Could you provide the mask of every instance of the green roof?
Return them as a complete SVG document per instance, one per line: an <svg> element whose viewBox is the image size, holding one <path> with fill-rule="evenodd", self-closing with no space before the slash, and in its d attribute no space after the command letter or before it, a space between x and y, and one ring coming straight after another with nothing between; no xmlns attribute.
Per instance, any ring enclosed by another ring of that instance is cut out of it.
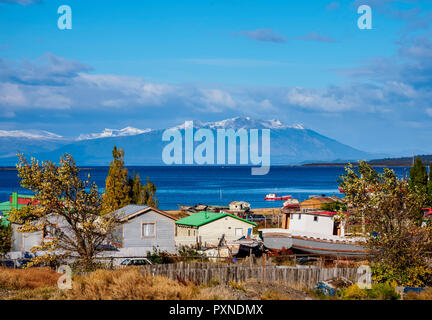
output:
<svg viewBox="0 0 432 320"><path fill-rule="evenodd" d="M13 203L10 203L10 201L8 201L0 203L0 212L2 212L4 217L0 216L0 225L4 226L8 226L10 222L7 218L8 214L13 208L20 209L26 206L27 205L22 204L18 204L18 198L23 198L30 199L34 197L35 196L29 195L24 195L13 192L12 195L12 199Z"/></svg>
<svg viewBox="0 0 432 320"><path fill-rule="evenodd" d="M17 197L19 198L23 198L30 199L34 198L34 195L30 195L18 194Z"/></svg>
<svg viewBox="0 0 432 320"><path fill-rule="evenodd" d="M215 212L202 211L197 213L181 219L177 221L176 220L176 224L193 226L198 227L208 223L219 219L228 216L246 222L252 225L257 226L257 224L253 222L243 219L231 214L224 212L215 213Z"/></svg>

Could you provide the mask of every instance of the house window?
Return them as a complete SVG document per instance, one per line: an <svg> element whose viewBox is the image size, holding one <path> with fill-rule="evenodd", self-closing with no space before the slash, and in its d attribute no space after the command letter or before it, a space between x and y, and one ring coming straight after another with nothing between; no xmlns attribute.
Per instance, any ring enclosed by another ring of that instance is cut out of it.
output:
<svg viewBox="0 0 432 320"><path fill-rule="evenodd" d="M293 219L293 214L290 214L290 219Z"/></svg>
<svg viewBox="0 0 432 320"><path fill-rule="evenodd" d="M298 218L300 221L301 217L301 214L298 214Z"/></svg>
<svg viewBox="0 0 432 320"><path fill-rule="evenodd" d="M318 216L314 216L314 221L317 222L318 222Z"/></svg>
<svg viewBox="0 0 432 320"><path fill-rule="evenodd" d="M235 235L240 237L243 236L243 229L241 228L236 228L235 231Z"/></svg>
<svg viewBox="0 0 432 320"><path fill-rule="evenodd" d="M143 223L142 226L142 237L145 238L150 238L155 237L155 223Z"/></svg>

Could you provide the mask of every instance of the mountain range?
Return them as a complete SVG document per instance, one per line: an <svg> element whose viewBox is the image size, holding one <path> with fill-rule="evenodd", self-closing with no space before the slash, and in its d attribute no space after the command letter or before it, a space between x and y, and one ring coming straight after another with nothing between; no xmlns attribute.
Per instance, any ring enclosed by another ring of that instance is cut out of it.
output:
<svg viewBox="0 0 432 320"><path fill-rule="evenodd" d="M57 163L60 156L65 153L71 154L80 166L109 165L112 158L112 148L116 146L125 149L125 161L127 165L162 165L162 150L169 143L162 141L162 135L165 129L139 129L131 127L127 127L123 129L106 129L100 133L81 134L75 138L68 138L50 132L33 130L29 131L12 130L12 131L0 130L0 166L14 166L17 160L16 153L23 153L28 157L34 157L40 160L51 160ZM271 165L292 165L312 162L349 161L363 159L371 159L384 156L359 150L318 133L301 125L287 125L277 120L255 120L248 117L238 117L215 122L208 122L194 121L193 124L195 129L204 128L211 130L216 137L216 129L271 129ZM169 129L178 129L184 137L185 123Z"/></svg>

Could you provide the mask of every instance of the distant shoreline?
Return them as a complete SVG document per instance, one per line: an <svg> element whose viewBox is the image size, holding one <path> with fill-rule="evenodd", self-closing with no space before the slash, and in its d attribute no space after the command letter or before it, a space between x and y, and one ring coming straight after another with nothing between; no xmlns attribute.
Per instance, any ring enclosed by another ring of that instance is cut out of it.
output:
<svg viewBox="0 0 432 320"><path fill-rule="evenodd" d="M252 168L257 166L245 165L231 165L233 166L225 165L163 165L125 165L126 168L153 167L172 167L181 168L179 167L188 168L203 168L207 167L212 168ZM348 166L350 162L342 163L334 162L336 163L317 163L310 163L291 165L272 165L270 166L276 168L287 167L344 167ZM367 161L372 167L410 167L412 163L405 162L399 163L401 162L385 161L383 162ZM79 169L84 170L93 170L101 168L109 169L109 165L103 165L99 166L95 165L96 166L91 166L79 167ZM0 166L0 171L17 171L17 167L4 166ZM351 162L352 166L358 166L358 162ZM426 165L430 165L427 162Z"/></svg>
<svg viewBox="0 0 432 320"><path fill-rule="evenodd" d="M303 167L345 167L349 165L351 163L310 163L311 164L306 164L300 165ZM393 164L391 163L387 164L383 163L379 163L367 162L369 164L373 167L409 167L412 165L410 164ZM354 166L358 166L358 162L352 163L351 164Z"/></svg>

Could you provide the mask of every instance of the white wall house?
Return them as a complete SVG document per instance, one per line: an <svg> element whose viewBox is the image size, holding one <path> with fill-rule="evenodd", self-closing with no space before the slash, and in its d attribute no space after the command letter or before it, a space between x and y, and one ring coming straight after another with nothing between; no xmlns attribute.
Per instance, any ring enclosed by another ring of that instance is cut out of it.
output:
<svg viewBox="0 0 432 320"><path fill-rule="evenodd" d="M176 236L175 238L177 246L188 245L195 245L199 242L202 246L213 245L217 245L224 234L227 241L233 241L248 235L257 224L222 211L218 213L203 211L176 221Z"/></svg>
<svg viewBox="0 0 432 320"><path fill-rule="evenodd" d="M309 212L301 212L291 213L290 215L288 231L291 233L310 233L328 235L337 235L344 236L344 223L339 223L334 220L336 213L332 212L320 211L313 211Z"/></svg>

